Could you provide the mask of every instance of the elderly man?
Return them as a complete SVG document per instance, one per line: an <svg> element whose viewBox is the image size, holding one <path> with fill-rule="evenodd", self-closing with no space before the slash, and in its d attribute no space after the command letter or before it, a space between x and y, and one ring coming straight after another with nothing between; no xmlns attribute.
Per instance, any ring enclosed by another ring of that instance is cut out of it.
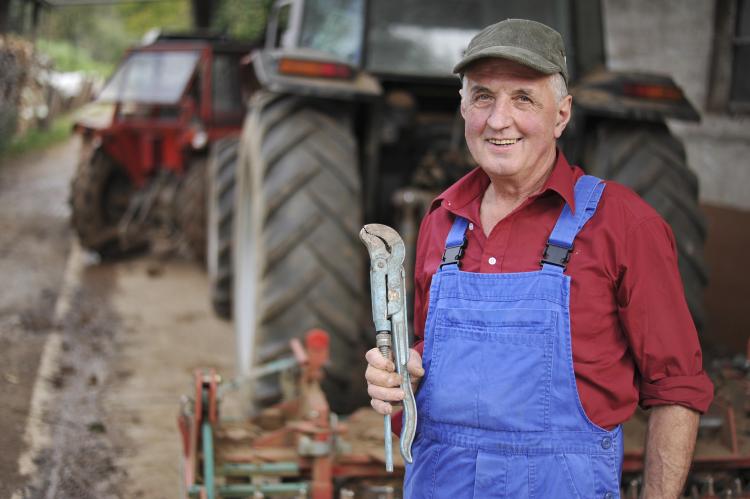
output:
<svg viewBox="0 0 750 499"><path fill-rule="evenodd" d="M415 276L415 336L419 339L411 355L409 371L420 383L417 393L419 417L413 464L406 468L404 497L619 498L623 445L622 426L639 404L650 409L643 494L648 498L676 498L680 493L691 462L699 415L712 400L712 386L701 366L701 350L683 295L672 232L656 212L626 187L592 177L569 165L555 145L572 115L563 42L556 30L530 20L505 20L482 30L472 41L454 71L462 76L461 106L468 148L479 166L435 199L420 228ZM404 398L393 365L374 350L368 352L366 377L373 407L382 414L392 413L391 403Z"/></svg>

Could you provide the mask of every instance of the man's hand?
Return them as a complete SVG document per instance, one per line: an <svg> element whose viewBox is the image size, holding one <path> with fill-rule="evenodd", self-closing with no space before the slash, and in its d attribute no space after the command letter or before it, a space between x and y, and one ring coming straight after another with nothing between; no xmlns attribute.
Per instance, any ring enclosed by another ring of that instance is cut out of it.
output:
<svg viewBox="0 0 750 499"><path fill-rule="evenodd" d="M644 488L640 499L671 499L680 497L691 464L699 422L700 413L678 405L666 405L652 408L649 416L645 459Z"/></svg>
<svg viewBox="0 0 750 499"><path fill-rule="evenodd" d="M366 358L368 365L365 375L368 385L368 394L372 397L371 404L376 411L384 416L392 413L392 406L390 402L397 402L404 399L404 391L400 388L401 376L395 372L395 366L392 361L384 358L376 347L366 352ZM421 356L416 350L410 349L409 359L407 363L407 370L410 375L413 392L415 391L424 373Z"/></svg>

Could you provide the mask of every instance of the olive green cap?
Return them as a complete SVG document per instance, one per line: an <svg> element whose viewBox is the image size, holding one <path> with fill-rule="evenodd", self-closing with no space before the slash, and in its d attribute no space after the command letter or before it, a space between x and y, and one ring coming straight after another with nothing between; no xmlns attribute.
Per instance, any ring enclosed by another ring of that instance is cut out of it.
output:
<svg viewBox="0 0 750 499"><path fill-rule="evenodd" d="M564 45L561 35L555 30L541 23L529 20L519 19L508 19L486 27L471 40L463 57L454 68L453 72L457 74L463 74L467 66L480 59L489 58L497 58L508 59L546 74L561 73L567 84L568 78Z"/></svg>

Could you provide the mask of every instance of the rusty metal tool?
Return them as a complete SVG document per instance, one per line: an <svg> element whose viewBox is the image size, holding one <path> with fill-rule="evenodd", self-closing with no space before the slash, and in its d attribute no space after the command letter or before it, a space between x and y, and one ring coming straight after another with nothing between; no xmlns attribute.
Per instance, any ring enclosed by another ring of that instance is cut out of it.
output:
<svg viewBox="0 0 750 499"><path fill-rule="evenodd" d="M404 269L405 247L403 241L397 232L389 226L378 224L369 224L364 226L360 232L359 237L368 249L371 263L370 271L372 310L376 333L376 344L381 354L386 358L391 359L393 349L393 360L397 371L401 376L401 389L406 393L403 401L404 423L400 439L400 451L403 458L408 464L412 462L411 446L415 436L417 416L416 404L407 367L409 352L408 327ZM393 471L393 464L391 442L391 425L390 416L386 415L384 419L385 431L384 435L385 443L386 467L388 472Z"/></svg>

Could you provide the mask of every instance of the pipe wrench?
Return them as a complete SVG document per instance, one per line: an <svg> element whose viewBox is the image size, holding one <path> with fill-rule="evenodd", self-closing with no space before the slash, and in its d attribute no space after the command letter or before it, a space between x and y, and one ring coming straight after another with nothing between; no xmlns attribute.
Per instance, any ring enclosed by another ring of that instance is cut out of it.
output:
<svg viewBox="0 0 750 499"><path fill-rule="evenodd" d="M368 249L371 264L370 271L372 310L376 333L376 344L381 354L390 360L393 349L393 360L397 371L401 376L401 389L406 393L403 401L404 423L400 439L400 451L403 458L407 463L412 463L411 447L415 436L417 417L416 404L407 367L409 355L409 346L404 267L405 249L403 241L397 232L389 226L378 224L368 224L361 229L359 237ZM393 472L390 415L385 415L384 420L386 471Z"/></svg>

